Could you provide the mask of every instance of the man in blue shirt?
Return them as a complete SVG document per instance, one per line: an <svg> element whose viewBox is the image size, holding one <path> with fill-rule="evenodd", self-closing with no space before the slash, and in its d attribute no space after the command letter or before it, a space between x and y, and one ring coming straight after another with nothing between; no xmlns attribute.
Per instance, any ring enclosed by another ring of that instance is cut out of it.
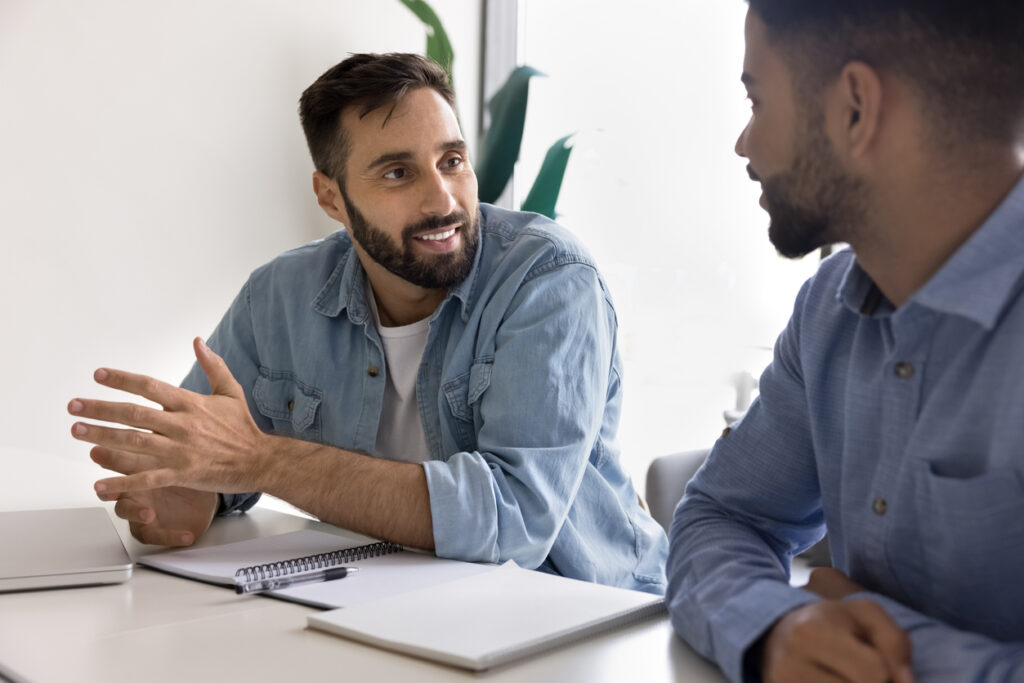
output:
<svg viewBox="0 0 1024 683"><path fill-rule="evenodd" d="M674 628L735 681L1024 681L1024 198L1024 5L1017 0L834 0L749 0L743 77L753 113L736 146L763 189L761 204L770 214L769 236L782 255L799 256L838 241L851 247L828 259L804 286L760 384L760 396L742 421L718 441L709 459L689 485L672 524L668 595ZM827 526L834 568L816 570L803 590L788 585L790 559L822 536Z"/></svg>
<svg viewBox="0 0 1024 683"><path fill-rule="evenodd" d="M316 170L312 181L320 208L349 229L284 254L254 272L207 343L195 340L197 363L180 388L112 368L96 371L97 382L156 401L163 409L75 398L68 407L75 416L128 425L128 430L77 421L71 431L76 438L96 445L90 453L98 464L126 475L96 482L99 497L118 501L115 509L143 542L187 546L206 530L214 514L247 509L265 491L338 526L468 561L515 562L570 577L663 593L667 538L643 508L619 461L615 437L622 399L615 310L594 263L572 234L542 217L477 204L477 184L454 111L454 96L444 70L415 54L355 55L324 73L301 97L300 114Z"/></svg>

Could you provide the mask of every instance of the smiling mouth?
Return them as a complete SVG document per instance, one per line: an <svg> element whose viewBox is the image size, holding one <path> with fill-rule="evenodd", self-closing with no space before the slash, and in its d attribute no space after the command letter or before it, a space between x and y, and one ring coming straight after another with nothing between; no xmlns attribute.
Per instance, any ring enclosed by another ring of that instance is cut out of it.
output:
<svg viewBox="0 0 1024 683"><path fill-rule="evenodd" d="M448 239L456 233L458 226L456 226L444 231L417 236L414 239L429 241L443 241Z"/></svg>

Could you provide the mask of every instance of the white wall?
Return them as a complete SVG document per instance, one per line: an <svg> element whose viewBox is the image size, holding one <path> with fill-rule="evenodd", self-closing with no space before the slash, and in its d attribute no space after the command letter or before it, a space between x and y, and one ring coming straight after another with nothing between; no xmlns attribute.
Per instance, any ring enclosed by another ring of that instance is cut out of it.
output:
<svg viewBox="0 0 1024 683"><path fill-rule="evenodd" d="M423 25L396 0L229 1L225 0L1 0L0 5L0 315L0 444L87 461L87 447L68 436L72 421L64 408L73 396L105 396L90 379L94 368L105 365L147 373L176 383L191 366L191 337L209 334L251 270L283 250L321 236L337 227L316 208L309 181L312 170L296 113L298 96L318 75L353 51L423 51L425 41ZM462 121L469 127L477 121L480 3L463 0L432 0L454 42Z"/></svg>
<svg viewBox="0 0 1024 683"><path fill-rule="evenodd" d="M724 428L723 410L734 407L735 394L729 376L744 370L757 376L770 359L769 349L789 317L796 291L818 264L814 255L796 263L779 258L767 240L767 217L757 204L759 189L744 170L746 162L733 154L734 143L750 114L741 82L745 4L742 0L634 0L626 5L578 0L526 0L521 37L521 60L549 75L532 83L518 182L532 182L547 147L564 134L577 132L559 204L560 221L581 236L590 248L609 283L619 314L625 397L620 435L624 460L640 488L650 459L673 451L709 447ZM516 190L525 198L528 184Z"/></svg>

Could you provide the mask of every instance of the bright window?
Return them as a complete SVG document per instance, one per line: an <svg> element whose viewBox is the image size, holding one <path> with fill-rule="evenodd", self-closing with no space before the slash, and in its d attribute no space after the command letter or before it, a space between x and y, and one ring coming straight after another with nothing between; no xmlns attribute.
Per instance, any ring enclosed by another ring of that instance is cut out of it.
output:
<svg viewBox="0 0 1024 683"><path fill-rule="evenodd" d="M770 348L789 317L796 291L818 264L814 255L796 263L778 257L766 238L767 217L757 204L759 189L745 174L745 161L734 155L733 146L750 113L738 76L742 74L744 3L739 0L638 0L616 4L578 0L521 0L519 35L520 60L549 75L533 82L515 196L524 197L548 146L565 133L578 132L559 203L560 222L582 238L595 257L612 291L620 321L620 344L625 367L625 397L620 435L624 461L640 488L650 459L666 453L710 446L724 428L723 411L735 407L734 375L747 371L756 377L771 358Z"/></svg>

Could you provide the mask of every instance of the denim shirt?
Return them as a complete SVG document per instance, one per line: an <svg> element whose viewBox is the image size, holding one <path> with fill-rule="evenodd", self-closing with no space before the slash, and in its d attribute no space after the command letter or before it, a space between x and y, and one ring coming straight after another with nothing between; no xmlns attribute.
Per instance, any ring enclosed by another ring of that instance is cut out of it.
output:
<svg viewBox="0 0 1024 683"><path fill-rule="evenodd" d="M741 680L743 654L780 615L817 597L787 585L790 558L828 532L833 563L867 591L850 597L878 602L911 637L916 681L1024 681L1024 178L998 208L922 288L897 310L884 298L848 249L827 260L799 294L792 318L777 343L773 361L762 377L760 396L740 424L717 442L707 463L689 485L672 524L668 595L674 627L699 651L718 662L732 680Z"/></svg>
<svg viewBox="0 0 1024 683"><path fill-rule="evenodd" d="M481 205L480 244L469 276L451 291L430 318L428 339L417 375L416 396L431 460L425 463L436 555L460 560L516 563L576 578L657 593L663 592L667 538L657 523L640 507L636 491L620 462L615 438L621 406L621 367L616 345L617 319L609 294L592 260L571 233L543 217ZM284 254L253 273L207 343L223 358L244 389L252 416L262 430L369 454L374 450L388 368L364 288L364 271L346 232L342 231ZM222 512L248 509L258 494L223 495ZM183 382L185 388L206 393L211 389L197 364Z"/></svg>

